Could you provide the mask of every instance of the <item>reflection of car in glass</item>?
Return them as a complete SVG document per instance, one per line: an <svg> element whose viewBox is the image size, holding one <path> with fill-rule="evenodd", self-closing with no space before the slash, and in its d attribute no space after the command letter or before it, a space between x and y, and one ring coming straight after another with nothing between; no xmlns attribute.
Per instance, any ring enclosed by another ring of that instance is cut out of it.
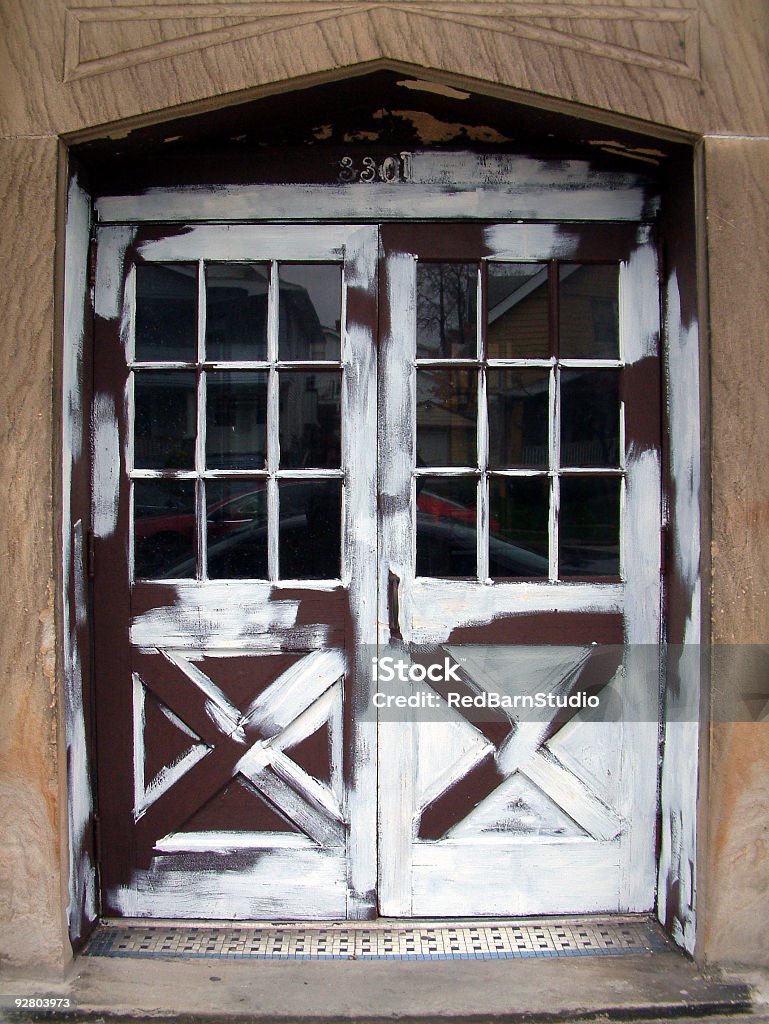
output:
<svg viewBox="0 0 769 1024"><path fill-rule="evenodd" d="M161 485L154 490L143 487L141 505L137 503L134 530L135 534L137 575L145 577L151 576L191 555L194 545L196 525L192 486L186 499L171 494ZM207 514L208 545L244 527L267 525L267 504L266 485L262 482L255 489L226 498L212 505ZM476 507L470 508L423 489L417 497L417 511L433 519L475 524L477 517ZM281 522L304 514L311 484L300 481L293 483L283 483L280 487ZM496 529L496 521L492 519L491 528Z"/></svg>
<svg viewBox="0 0 769 1024"><path fill-rule="evenodd" d="M477 531L462 524L417 513L417 547L416 574L420 576L443 577L475 577L477 569ZM547 558L492 534L489 539L489 561L490 575L495 578L544 578L548 577L549 563Z"/></svg>
<svg viewBox="0 0 769 1024"><path fill-rule="evenodd" d="M332 503L329 496L316 502L315 508L281 518L279 531L281 579L334 579L339 577L339 553L338 510ZM461 523L438 519L424 513L417 513L417 575L440 577L474 577L476 573L476 530ZM267 524L254 520L211 543L208 549L209 577L215 579L267 579ZM492 576L502 578L547 578L549 559L493 535L490 539L490 564ZM159 573L160 578L190 578L195 574L195 558L190 556Z"/></svg>

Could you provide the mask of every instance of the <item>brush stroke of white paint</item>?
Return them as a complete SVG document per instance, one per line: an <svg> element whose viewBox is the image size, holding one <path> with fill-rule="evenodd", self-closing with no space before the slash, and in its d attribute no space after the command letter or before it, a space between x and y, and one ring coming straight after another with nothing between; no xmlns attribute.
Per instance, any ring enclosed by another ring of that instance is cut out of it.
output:
<svg viewBox="0 0 769 1024"><path fill-rule="evenodd" d="M661 829L658 877L658 919L665 923L671 917L673 937L688 953L694 953L696 932L697 800L699 785L699 735L700 673L699 656L687 656L687 646L701 643L700 510L700 484L699 332L696 320L687 326L682 323L679 284L674 270L668 282L665 317L668 342L666 371L669 389L668 416L671 438L671 473L674 484L674 566L688 590L689 601L683 637L678 640L686 646L674 665L670 665L681 691L673 708L671 695L666 695L665 752L661 777ZM674 881L678 883L678 906L668 907L668 886ZM682 706L692 710L691 720L680 721Z"/></svg>
<svg viewBox="0 0 769 1024"><path fill-rule="evenodd" d="M565 181L567 188L560 187L555 180L489 184L476 182L324 185L260 185L148 189L142 196L105 197L96 202L101 222L140 221L260 220L265 221L367 218L380 220L428 217L444 220L469 217L495 221L504 218L588 221L593 220L636 221L653 214L657 204L644 188L615 188L610 182L591 179L588 173L582 180Z"/></svg>
<svg viewBox="0 0 769 1024"><path fill-rule="evenodd" d="M147 783L145 775L146 750L145 746L146 724L146 693L144 685L138 674L134 672L133 681L134 820L138 821L152 804L164 793L168 790L212 749L207 745L168 709L163 709L167 717L187 735L193 737L196 741L169 764L162 767L152 780Z"/></svg>
<svg viewBox="0 0 769 1024"><path fill-rule="evenodd" d="M173 606L151 608L134 618L131 627L131 643L141 648L168 647L192 656L213 647L226 651L233 648L245 649L261 639L279 649L281 640L275 633L295 628L299 605L298 600L280 599L279 592L266 583L232 583L211 581L204 583L180 582L172 584L176 597ZM307 639L319 643L329 631L327 626L320 624L306 628Z"/></svg>
<svg viewBox="0 0 769 1024"><path fill-rule="evenodd" d="M346 861L343 850L312 848L255 850L250 864L238 872L213 872L202 867L179 867L174 857L156 856L150 869L135 871L130 885L117 887L108 893L108 904L123 916L134 917L228 920L290 919L344 919L347 898Z"/></svg>
<svg viewBox="0 0 769 1024"><path fill-rule="evenodd" d="M96 878L87 840L93 809L83 698L83 682L77 632L87 620L84 526L80 518L73 525L72 492L71 485L73 468L82 456L83 413L81 376L84 350L85 306L87 295L87 269L91 222L89 198L74 176L68 187L65 244L62 382L61 459L62 570L61 582L64 688L64 725L67 754L69 869L67 914L70 934L75 938L81 937L85 923L96 918ZM74 608L70 603L70 580L73 584Z"/></svg>
<svg viewBox="0 0 769 1024"><path fill-rule="evenodd" d="M111 395L98 392L94 398L92 419L94 464L93 469L93 504L92 521L94 536L98 538L108 538L114 534L117 524L119 497L120 455L120 441L114 400Z"/></svg>
<svg viewBox="0 0 769 1024"><path fill-rule="evenodd" d="M116 320L120 318L123 296L122 287L123 283L122 276L125 254L136 233L135 227L126 225L118 225L100 229L98 236L98 253L94 297L95 314L106 320Z"/></svg>

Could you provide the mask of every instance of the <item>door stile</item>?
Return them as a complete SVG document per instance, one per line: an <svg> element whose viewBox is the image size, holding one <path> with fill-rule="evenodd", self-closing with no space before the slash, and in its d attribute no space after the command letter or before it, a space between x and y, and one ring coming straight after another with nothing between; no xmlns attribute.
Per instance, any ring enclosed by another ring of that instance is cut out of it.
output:
<svg viewBox="0 0 769 1024"><path fill-rule="evenodd" d="M347 701L345 731L350 743L347 754L349 838L347 918L367 919L376 915L377 858L376 837L377 780L377 722L370 712L373 706L371 656L377 637L376 589L377 585L377 362L376 328L378 315L378 228L364 225L348 239L346 247L345 380L343 423L355 423L357 430L346 430L343 440L345 474L345 515L343 531L350 608L356 610L351 619L348 647L351 699Z"/></svg>
<svg viewBox="0 0 769 1024"><path fill-rule="evenodd" d="M413 545L411 518L414 497L412 475L415 453L415 397L413 375L416 324L415 261L410 254L385 252L383 257L380 317L379 401L378 457L379 461L379 569L378 592L379 610L378 653L396 655L405 649L400 634L403 623L411 620L408 581L412 569ZM379 759L379 802L378 825L379 859L378 885L380 913L385 916L404 917L411 916L411 883L414 830L414 785L415 725L406 716L403 721L381 716L378 733ZM398 624L392 622L397 589ZM388 684L388 693L396 693L395 684Z"/></svg>
<svg viewBox="0 0 769 1024"><path fill-rule="evenodd" d="M656 835L658 798L658 773L638 768L657 763L664 673L662 654L662 586L661 531L663 512L661 445L662 427L659 348L661 331L658 296L658 250L650 231L620 266L620 324L624 364L624 431L635 442L627 447L622 511L628 520L622 537L625 584L625 669L628 679L646 682L626 692L627 709L623 735L620 807L632 826L622 832L622 865L627 866L622 876L621 905L631 911L645 911L656 884L656 844L649 840ZM631 399L642 394L643 402Z"/></svg>

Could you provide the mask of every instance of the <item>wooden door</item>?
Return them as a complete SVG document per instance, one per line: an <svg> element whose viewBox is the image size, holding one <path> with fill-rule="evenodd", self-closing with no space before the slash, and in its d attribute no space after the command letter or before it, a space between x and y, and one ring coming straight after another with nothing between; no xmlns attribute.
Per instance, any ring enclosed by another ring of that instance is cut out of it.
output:
<svg viewBox="0 0 769 1024"><path fill-rule="evenodd" d="M103 912L128 916L231 918L489 915L648 909L654 888L660 573L660 484L657 284L654 251L643 225L386 225L377 286L377 228L327 225L152 227L110 226L99 231L96 290L93 543L99 829ZM376 691L371 657L389 652L448 659L458 673L445 685L403 687L435 694L442 705L432 721L374 715ZM586 708L482 713L450 702L493 692L558 698L580 693L620 699L615 722Z"/></svg>
<svg viewBox="0 0 769 1024"><path fill-rule="evenodd" d="M379 901L382 914L397 916L465 916L649 910L654 896L660 617L660 434L657 278L649 228L635 225L386 225L380 368L380 642L391 655L449 661L449 681L379 683L386 696L422 693L438 710L380 714ZM557 705L581 694L598 698L603 710ZM510 698L511 709L476 710L492 693Z"/></svg>
<svg viewBox="0 0 769 1024"><path fill-rule="evenodd" d="M373 729L353 713L366 698L369 675L358 670L357 652L375 637L375 354L377 231L370 227L209 225L190 227L103 227L98 233L95 346L93 554L101 908L108 915L179 918L354 917L372 913L375 882L375 774Z"/></svg>

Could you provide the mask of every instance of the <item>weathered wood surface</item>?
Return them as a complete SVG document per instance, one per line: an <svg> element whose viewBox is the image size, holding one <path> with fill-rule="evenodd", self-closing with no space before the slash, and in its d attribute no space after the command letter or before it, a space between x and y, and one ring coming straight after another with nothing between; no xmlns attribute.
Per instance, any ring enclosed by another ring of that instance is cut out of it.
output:
<svg viewBox="0 0 769 1024"><path fill-rule="evenodd" d="M769 117L763 94L769 68L766 40L769 12L763 0L639 0L619 4L585 3L577 6L551 1L539 4L411 0L406 4L377 0L372 5L343 0L328 5L287 3L282 0L229 3L201 0L193 4L132 4L66 0L4 0L0 8L0 92L5 98L1 129L5 134L66 132L188 104L223 104L228 93L264 90L290 79L333 76L371 61L434 69L429 76L455 75L540 96L543 103L574 100L608 116L621 114L692 132L766 134Z"/></svg>

